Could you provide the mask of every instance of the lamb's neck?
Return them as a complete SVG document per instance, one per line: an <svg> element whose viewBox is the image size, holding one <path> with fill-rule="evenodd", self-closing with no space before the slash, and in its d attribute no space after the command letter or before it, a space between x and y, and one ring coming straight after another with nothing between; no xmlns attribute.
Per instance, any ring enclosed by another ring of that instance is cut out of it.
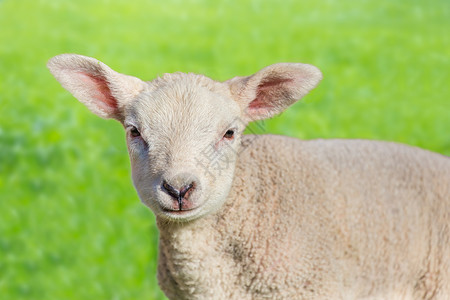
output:
<svg viewBox="0 0 450 300"><path fill-rule="evenodd" d="M167 243L172 248L181 250L196 247L205 246L200 244L202 237L206 237L210 240L215 236L216 232L214 225L215 221L213 217L208 217L188 222L182 222L178 223L157 219L157 223L160 233L160 241L163 243Z"/></svg>
<svg viewBox="0 0 450 300"><path fill-rule="evenodd" d="M218 294L222 288L219 283L229 279L231 269L220 250L223 247L220 235L217 230L217 219L211 216L200 219L192 222L182 223L173 223L169 224L158 219L158 226L160 230L160 235L158 277L160 285L169 298L180 299L188 298L195 299L200 295L204 296L213 291ZM216 295L209 295L211 299Z"/></svg>

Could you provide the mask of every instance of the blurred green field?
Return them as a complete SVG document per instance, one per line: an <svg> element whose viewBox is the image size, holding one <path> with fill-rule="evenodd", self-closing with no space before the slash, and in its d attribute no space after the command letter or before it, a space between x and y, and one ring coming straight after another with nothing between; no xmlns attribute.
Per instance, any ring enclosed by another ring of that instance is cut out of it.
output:
<svg viewBox="0 0 450 300"><path fill-rule="evenodd" d="M265 123L266 132L294 136L305 139L334 137L381 139L409 143L450 156L450 34L450 2L446 0L390 0L266 1L244 0L239 1L177 0L160 1L24 0L0 0L0 299L164 299L156 283L157 233L152 213L140 203L131 183L124 137L119 123L99 119L62 89L45 68L46 60L55 55L68 52L96 57L117 70L149 80L162 73L178 71L203 73L215 79L224 80L236 75L248 75L269 64L285 61L312 63L323 71L324 79L317 89L285 113Z"/></svg>

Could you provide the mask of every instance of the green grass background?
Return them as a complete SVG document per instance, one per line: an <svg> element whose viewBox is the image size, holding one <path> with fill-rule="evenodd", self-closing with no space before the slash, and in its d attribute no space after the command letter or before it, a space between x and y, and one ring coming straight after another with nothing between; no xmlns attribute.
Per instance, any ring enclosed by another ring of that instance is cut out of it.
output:
<svg viewBox="0 0 450 300"><path fill-rule="evenodd" d="M266 132L288 135L306 139L331 137L383 139L407 143L450 155L449 56L450 1L446 0L390 0L266 1L244 0L237 1L179 0L158 1L28 0L0 0L0 299L164 299L156 283L157 234L152 213L141 204L132 186L123 132L119 123L99 119L62 89L45 68L46 60L55 55L68 52L96 57L117 70L149 80L162 73L178 71L202 73L221 81L237 75L247 75L275 62L306 62L317 66L324 72L324 79L317 89L285 113L265 123Z"/></svg>

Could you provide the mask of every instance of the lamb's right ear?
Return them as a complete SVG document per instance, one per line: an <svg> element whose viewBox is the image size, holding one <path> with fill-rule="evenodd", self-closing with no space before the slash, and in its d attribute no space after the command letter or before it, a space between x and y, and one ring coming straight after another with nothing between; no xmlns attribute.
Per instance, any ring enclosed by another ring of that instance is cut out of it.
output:
<svg viewBox="0 0 450 300"><path fill-rule="evenodd" d="M145 88L145 83L138 78L118 73L114 71L106 65L99 61L93 58L74 54L63 54L54 57L49 60L47 66L52 74L61 84L66 89L76 98L90 109L95 114L103 118L113 118L122 122L123 120L123 109L127 103L137 96Z"/></svg>

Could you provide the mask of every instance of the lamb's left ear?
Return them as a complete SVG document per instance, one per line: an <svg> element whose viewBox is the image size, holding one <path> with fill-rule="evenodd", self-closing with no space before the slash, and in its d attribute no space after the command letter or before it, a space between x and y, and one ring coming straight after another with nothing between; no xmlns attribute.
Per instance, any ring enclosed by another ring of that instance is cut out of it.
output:
<svg viewBox="0 0 450 300"><path fill-rule="evenodd" d="M229 87L234 98L239 104L243 112L243 116L247 122L262 119L269 118L283 111L289 106L304 96L317 85L322 78L322 74L318 68L312 65L297 63L280 63L271 65L248 77L236 77L225 82Z"/></svg>
<svg viewBox="0 0 450 300"><path fill-rule="evenodd" d="M52 74L61 84L66 89L76 98L90 109L95 114L103 118L113 118L122 122L123 120L123 110L126 104L138 95L145 88L145 83L138 78L118 73L113 70L101 62L93 58L74 54L62 54L50 59L47 65Z"/></svg>

